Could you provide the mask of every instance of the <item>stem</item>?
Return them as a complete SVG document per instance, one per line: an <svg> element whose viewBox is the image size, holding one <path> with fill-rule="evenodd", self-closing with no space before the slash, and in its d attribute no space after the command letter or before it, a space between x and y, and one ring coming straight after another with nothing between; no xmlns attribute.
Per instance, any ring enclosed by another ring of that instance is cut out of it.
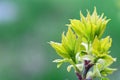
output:
<svg viewBox="0 0 120 80"><path fill-rule="evenodd" d="M92 61L88 60L85 60L84 62L84 66L85 66L83 74L83 78L87 80L92 80L90 79L86 79L87 74L90 69L93 65L94 64L89 63Z"/></svg>
<svg viewBox="0 0 120 80"><path fill-rule="evenodd" d="M84 60L84 70L82 74L78 71L77 70L76 74L78 78L78 80L92 80L92 77L86 78L87 74L90 69L94 64L90 62L92 61L89 60ZM88 40L88 44L87 48L88 46L87 53L90 54L91 53L90 48L91 44Z"/></svg>
<svg viewBox="0 0 120 80"><path fill-rule="evenodd" d="M83 76L85 80L87 74L89 70L89 68L86 68L84 71Z"/></svg>
<svg viewBox="0 0 120 80"><path fill-rule="evenodd" d="M83 80L81 74L77 72L76 73L76 74L78 78L78 80Z"/></svg>
<svg viewBox="0 0 120 80"><path fill-rule="evenodd" d="M93 79L89 76L90 77L86 79L87 74L90 69L94 64L92 64L90 60L85 60L84 63L84 70L82 76L81 74L77 67L76 68L76 74L78 78L78 80L91 80Z"/></svg>
<svg viewBox="0 0 120 80"><path fill-rule="evenodd" d="M88 80L92 80L92 78L88 78L90 79L85 79Z"/></svg>
<svg viewBox="0 0 120 80"><path fill-rule="evenodd" d="M78 78L78 80L92 80L92 78L84 79L83 79L81 74L77 72L76 73L76 74Z"/></svg>

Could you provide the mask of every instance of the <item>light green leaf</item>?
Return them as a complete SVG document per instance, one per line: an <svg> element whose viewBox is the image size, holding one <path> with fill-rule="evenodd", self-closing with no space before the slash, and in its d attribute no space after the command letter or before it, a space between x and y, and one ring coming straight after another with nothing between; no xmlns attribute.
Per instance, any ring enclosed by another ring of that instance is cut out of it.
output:
<svg viewBox="0 0 120 80"><path fill-rule="evenodd" d="M69 56L67 52L62 45L62 44L51 41L50 44L56 51L58 54L60 56L64 58L69 58Z"/></svg>
<svg viewBox="0 0 120 80"><path fill-rule="evenodd" d="M75 54L79 53L83 50L85 50L84 46L81 45L82 40L79 36L76 40L75 45L74 52Z"/></svg>
<svg viewBox="0 0 120 80"><path fill-rule="evenodd" d="M59 68L63 63L68 62L71 60L69 59L55 59L53 62L57 63L57 68Z"/></svg>
<svg viewBox="0 0 120 80"><path fill-rule="evenodd" d="M85 18L80 10L80 12L81 22L83 23L86 28L86 25L87 21L86 20L86 16Z"/></svg>
<svg viewBox="0 0 120 80"><path fill-rule="evenodd" d="M98 56L105 55L103 54L108 54L110 52L108 51L111 46L112 40L109 36L101 40L98 39L98 37L95 37L95 38L92 45L92 51L93 55Z"/></svg>
<svg viewBox="0 0 120 80"><path fill-rule="evenodd" d="M67 53L71 53L71 46L68 41L68 40L64 34L64 33L63 31L62 38L62 45L66 51Z"/></svg>
<svg viewBox="0 0 120 80"><path fill-rule="evenodd" d="M103 78L105 77L101 78L101 80L109 80L109 78Z"/></svg>
<svg viewBox="0 0 120 80"><path fill-rule="evenodd" d="M62 62L57 64L57 68L60 68L63 63Z"/></svg>
<svg viewBox="0 0 120 80"><path fill-rule="evenodd" d="M69 65L67 68L67 71L70 72L72 67L73 67L73 65Z"/></svg>
<svg viewBox="0 0 120 80"><path fill-rule="evenodd" d="M105 68L105 69L101 71L101 74L104 76L108 76L106 75L111 74L115 71L117 70L115 69L109 68Z"/></svg>
<svg viewBox="0 0 120 80"><path fill-rule="evenodd" d="M93 72L93 76L96 77L101 77L100 71L97 65L94 65Z"/></svg>
<svg viewBox="0 0 120 80"><path fill-rule="evenodd" d="M56 59L52 61L56 63L64 62L68 62L70 60L68 59Z"/></svg>
<svg viewBox="0 0 120 80"><path fill-rule="evenodd" d="M98 19L97 10L96 12L96 7L94 7L94 9L93 13L91 17L92 20L90 20L94 23L96 23L96 22Z"/></svg>
<svg viewBox="0 0 120 80"><path fill-rule="evenodd" d="M80 70L78 71L83 71L84 67L84 64L82 63L80 64L76 64L76 67Z"/></svg>
<svg viewBox="0 0 120 80"><path fill-rule="evenodd" d="M72 19L70 21L72 29L73 29L80 37L82 33L81 33L80 20ZM83 26L83 25L82 24L82 26Z"/></svg>
<svg viewBox="0 0 120 80"><path fill-rule="evenodd" d="M108 51L108 50L111 46L112 40L108 35L107 37L101 40L101 49L105 50L103 51Z"/></svg>
<svg viewBox="0 0 120 80"><path fill-rule="evenodd" d="M115 60L116 62L116 59L111 57L110 55L104 54L105 55L101 55L101 59L105 60L105 65L106 67L111 65Z"/></svg>
<svg viewBox="0 0 120 80"><path fill-rule="evenodd" d="M93 55L98 56L100 55L100 52L99 52L101 49L101 45L99 40L97 36L96 36L93 42L92 47L92 51Z"/></svg>
<svg viewBox="0 0 120 80"><path fill-rule="evenodd" d="M73 50L74 48L75 43L76 39L76 36L73 32L71 28L72 27L68 27L68 32L67 30L66 36L68 43L69 46L70 44L70 49Z"/></svg>
<svg viewBox="0 0 120 80"><path fill-rule="evenodd" d="M92 28L91 29L91 33L92 43L96 35L97 27L95 24L91 23Z"/></svg>
<svg viewBox="0 0 120 80"><path fill-rule="evenodd" d="M93 78L93 73L94 72L90 71L87 73L86 80L92 79L90 78Z"/></svg>

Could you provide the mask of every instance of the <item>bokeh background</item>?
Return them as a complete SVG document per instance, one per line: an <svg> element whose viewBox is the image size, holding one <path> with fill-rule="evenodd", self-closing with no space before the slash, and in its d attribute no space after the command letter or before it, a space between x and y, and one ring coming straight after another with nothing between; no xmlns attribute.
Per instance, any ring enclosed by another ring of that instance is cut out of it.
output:
<svg viewBox="0 0 120 80"><path fill-rule="evenodd" d="M68 73L66 69L66 64L65 64L59 69L56 68L56 64L51 62L55 59L59 58L56 54L54 50L52 49L48 43L50 40L60 42L61 38L61 32L66 31L67 27L64 25L69 23L69 19L80 19L79 14L80 10L82 11L85 16L86 14L86 9L90 10L92 12L95 6L96 6L99 15L100 14L104 12L105 16L106 16L111 19L111 20L107 26L106 32L105 32L104 36L110 35L113 39L113 44L111 50L111 54L112 56L117 58L117 62L112 65L112 67L114 67L118 69L115 73L109 76L110 80L120 80L120 27L120 0L0 0L0 80L77 80L76 75L75 76L73 69L72 71Z"/></svg>

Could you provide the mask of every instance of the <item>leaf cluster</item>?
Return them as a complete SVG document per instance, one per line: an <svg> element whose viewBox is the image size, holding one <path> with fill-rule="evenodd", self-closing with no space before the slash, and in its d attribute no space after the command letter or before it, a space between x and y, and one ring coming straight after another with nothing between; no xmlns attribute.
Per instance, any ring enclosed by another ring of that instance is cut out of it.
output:
<svg viewBox="0 0 120 80"><path fill-rule="evenodd" d="M87 16L83 16L83 15L80 11L80 15L81 19L79 20L74 19L70 19L70 24L67 24L68 28L68 30L66 34L63 32L62 34L62 38L61 43L50 41L50 45L54 48L57 53L61 58L62 59L57 59L52 62L54 62L58 63L57 64L58 69L62 64L66 62L70 63L70 64L67 68L68 72L72 69L70 68L74 68L75 72L79 73L82 76L83 80L85 79L86 80L90 78L91 80L96 77L98 77L102 80L109 80L106 76L116 70L117 69L110 68L110 66L116 59L111 56L110 53L110 48L112 44L112 38L109 37L111 36L108 36L104 38L102 38L102 36L105 30L107 24L110 19L105 19L107 18L103 16L105 15L103 14L99 16L97 13L96 8L95 8L92 14L92 16L88 10L87 11Z"/></svg>

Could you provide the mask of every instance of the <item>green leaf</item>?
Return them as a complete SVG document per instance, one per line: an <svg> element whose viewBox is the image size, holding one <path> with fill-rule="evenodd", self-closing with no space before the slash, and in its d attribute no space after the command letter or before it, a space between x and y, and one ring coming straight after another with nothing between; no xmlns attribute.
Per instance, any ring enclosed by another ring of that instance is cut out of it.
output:
<svg viewBox="0 0 120 80"><path fill-rule="evenodd" d="M56 59L52 61L56 63L64 62L68 62L70 60L68 59Z"/></svg>
<svg viewBox="0 0 120 80"><path fill-rule="evenodd" d="M94 69L94 74L96 71L97 74L100 73L102 78L102 76L107 76L109 74L113 74L111 73L117 69L108 68L108 66L110 66L113 62L114 60L115 59L110 56L106 54L105 55L98 59L95 65L96 67ZM99 76L97 75L97 77L101 77ZM97 71L98 71L98 72L97 73Z"/></svg>
<svg viewBox="0 0 120 80"><path fill-rule="evenodd" d="M94 9L93 13L91 17L92 17L92 22L95 23L96 23L96 22L98 18L97 11L96 12L96 7L94 7Z"/></svg>
<svg viewBox="0 0 120 80"><path fill-rule="evenodd" d="M93 73L94 72L90 71L87 73L86 80L92 79L93 77Z"/></svg>
<svg viewBox="0 0 120 80"><path fill-rule="evenodd" d="M78 71L83 71L84 67L84 64L82 63L80 64L76 64L76 67L80 70Z"/></svg>
<svg viewBox="0 0 120 80"><path fill-rule="evenodd" d="M71 53L71 46L68 41L68 40L64 34L64 33L63 31L62 38L62 45L67 52L67 53Z"/></svg>
<svg viewBox="0 0 120 80"><path fill-rule="evenodd" d="M62 44L51 41L50 44L56 51L58 54L60 56L64 58L69 58L69 56L67 52L62 45Z"/></svg>
<svg viewBox="0 0 120 80"><path fill-rule="evenodd" d="M115 71L117 70L115 69L109 68L105 68L105 69L101 71L101 74L104 76L108 76L106 75L111 74Z"/></svg>
<svg viewBox="0 0 120 80"><path fill-rule="evenodd" d="M109 78L101 78L101 80L109 80Z"/></svg>
<svg viewBox="0 0 120 80"><path fill-rule="evenodd" d="M71 60L69 59L55 59L53 62L57 63L57 68L59 68L63 63L68 62Z"/></svg>
<svg viewBox="0 0 120 80"><path fill-rule="evenodd" d="M70 56L73 55L74 57L76 53L79 52L80 52L80 50L81 38L79 37L77 38L75 33L72 31L71 26L70 28L69 26L68 31L66 34L66 37L63 32L62 37L62 45L65 49L67 52L67 54L68 52Z"/></svg>
<svg viewBox="0 0 120 80"><path fill-rule="evenodd" d="M103 51L108 51L111 46L112 40L108 35L107 37L101 40L101 49L105 50Z"/></svg>
<svg viewBox="0 0 120 80"><path fill-rule="evenodd" d="M98 56L100 55L100 52L99 52L101 49L101 45L99 40L97 36L96 36L93 42L92 47L92 51L93 55Z"/></svg>
<svg viewBox="0 0 120 80"><path fill-rule="evenodd" d="M69 65L67 68L67 71L70 72L72 67L73 67L73 65Z"/></svg>
<svg viewBox="0 0 120 80"><path fill-rule="evenodd" d="M60 68L63 63L58 63L57 66L57 68Z"/></svg>
<svg viewBox="0 0 120 80"><path fill-rule="evenodd" d="M73 32L71 28L72 27L68 27L68 32L67 30L66 36L68 43L69 46L70 44L70 49L73 50L74 48L75 43L76 39L76 36Z"/></svg>
<svg viewBox="0 0 120 80"><path fill-rule="evenodd" d="M116 59L111 57L110 55L104 54L105 55L101 55L101 59L105 60L105 65L106 67L111 65L115 60L116 62Z"/></svg>
<svg viewBox="0 0 120 80"><path fill-rule="evenodd" d="M102 20L102 22L100 26L100 32L99 37L100 39L103 34L105 30L107 24L110 20L111 19L105 20L105 18L100 20Z"/></svg>
<svg viewBox="0 0 120 80"><path fill-rule="evenodd" d="M96 77L101 77L100 71L97 65L94 65L93 72L93 76Z"/></svg>
<svg viewBox="0 0 120 80"><path fill-rule="evenodd" d="M91 34L92 42L93 42L96 35L97 27L95 24L91 23L92 29L91 30Z"/></svg>
<svg viewBox="0 0 120 80"><path fill-rule="evenodd" d="M92 45L92 51L93 55L98 56L105 55L103 54L108 54L110 52L108 51L111 46L112 40L109 36L101 40L98 39L98 37L95 37L95 38Z"/></svg>
<svg viewBox="0 0 120 80"><path fill-rule="evenodd" d="M79 36L76 40L75 44L74 53L76 54L82 50L84 50L84 49L81 45L82 40L81 39Z"/></svg>
<svg viewBox="0 0 120 80"><path fill-rule="evenodd" d="M80 37L82 33L81 32L81 27L79 27L84 25L80 25L80 20L72 19L74 20L71 19L70 21L72 29L73 29Z"/></svg>

